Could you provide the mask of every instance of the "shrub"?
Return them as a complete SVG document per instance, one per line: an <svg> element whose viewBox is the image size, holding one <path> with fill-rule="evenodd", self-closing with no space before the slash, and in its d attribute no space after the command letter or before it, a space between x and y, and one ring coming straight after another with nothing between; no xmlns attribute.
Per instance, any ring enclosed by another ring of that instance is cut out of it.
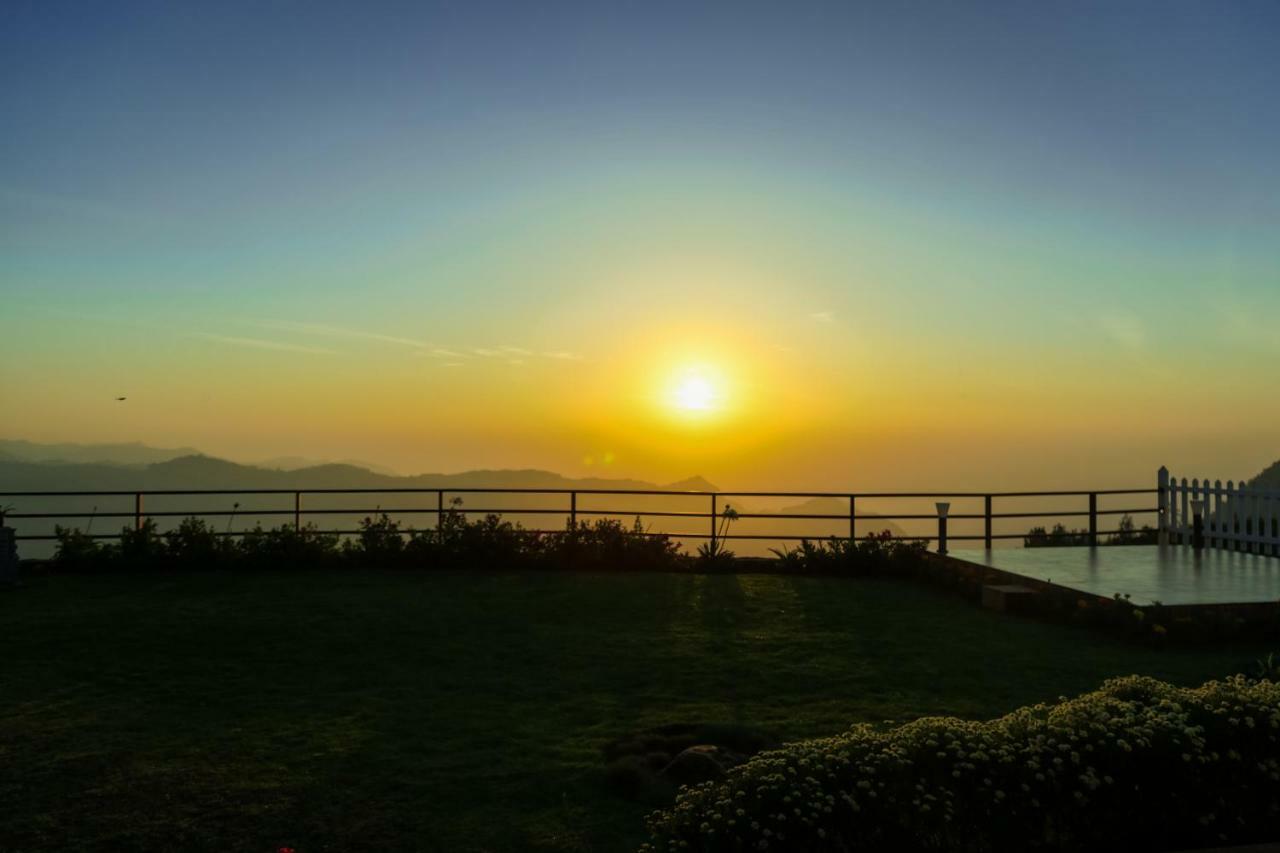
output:
<svg viewBox="0 0 1280 853"><path fill-rule="evenodd" d="M177 528L164 534L164 549L167 560L186 568L208 568L234 558L236 545L229 537L221 537L202 519L189 517L182 520Z"/></svg>
<svg viewBox="0 0 1280 853"><path fill-rule="evenodd" d="M265 529L260 525L242 535L236 549L237 555L242 563L253 568L317 568L334 563L339 554L337 536L320 533L313 523L299 528L287 524L276 528Z"/></svg>
<svg viewBox="0 0 1280 853"><path fill-rule="evenodd" d="M53 559L56 566L62 570L80 571L101 567L105 560L104 547L90 535L75 528L65 528L60 525L55 525L55 535L58 543Z"/></svg>
<svg viewBox="0 0 1280 853"><path fill-rule="evenodd" d="M149 518L144 520L139 527L123 527L113 556L129 568L157 568L164 562L167 555L166 542L158 532L155 520Z"/></svg>
<svg viewBox="0 0 1280 853"><path fill-rule="evenodd" d="M391 520L386 513L381 513L376 519L368 517L361 520L359 533L355 542L345 541L343 550L346 555L358 563L377 566L393 566L399 563L405 549L405 534L401 532L398 522Z"/></svg>
<svg viewBox="0 0 1280 853"><path fill-rule="evenodd" d="M1098 691L1050 705L1034 705L987 723L928 717L887 731L860 724L841 736L792 744L731 770L724 781L683 789L673 808L650 816L647 851L846 850L911 851L955 849L969 851L1076 850L1164 850L1274 840L1280 825L1280 810L1275 793L1280 777L1280 684L1237 677L1182 689L1144 676L1108 680Z"/></svg>
<svg viewBox="0 0 1280 853"><path fill-rule="evenodd" d="M551 568L582 570L660 571L670 569L682 563L679 547L668 535L648 533L638 516L629 529L620 521L613 519L598 519L593 522L581 523L570 522L564 531L548 537L543 544L541 563Z"/></svg>
<svg viewBox="0 0 1280 853"><path fill-rule="evenodd" d="M1072 547L1089 546L1091 537L1086 529L1068 529L1059 522L1050 531L1042 526L1032 527L1023 539L1023 546L1027 548L1038 547ZM1109 536L1099 538L1098 543L1104 546L1156 544L1158 538L1158 530L1148 525L1137 528L1130 515L1124 514L1117 525L1117 531Z"/></svg>
<svg viewBox="0 0 1280 853"><path fill-rule="evenodd" d="M927 547L925 542L896 538L889 529L856 541L832 537L825 541L802 540L796 548L772 549L782 569L813 574L834 574L864 576L899 575L910 573L921 564Z"/></svg>

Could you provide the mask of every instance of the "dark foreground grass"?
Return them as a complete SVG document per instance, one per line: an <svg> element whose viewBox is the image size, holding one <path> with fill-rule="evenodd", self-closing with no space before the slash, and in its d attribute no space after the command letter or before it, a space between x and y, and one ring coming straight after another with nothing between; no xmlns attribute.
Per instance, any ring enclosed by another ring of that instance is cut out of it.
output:
<svg viewBox="0 0 1280 853"><path fill-rule="evenodd" d="M1189 684L1238 670L1263 650L1154 651L1116 643L1092 633L994 615L919 587L884 582L766 576L507 574L435 575L350 573L36 578L19 590L0 590L0 850L274 851L439 850L628 850L642 840L646 807L615 798L603 788L600 746L636 729L678 722L736 722L768 728L785 739L833 734L856 722L939 714L987 718L1023 704L1091 689L1107 676L1139 672Z"/></svg>

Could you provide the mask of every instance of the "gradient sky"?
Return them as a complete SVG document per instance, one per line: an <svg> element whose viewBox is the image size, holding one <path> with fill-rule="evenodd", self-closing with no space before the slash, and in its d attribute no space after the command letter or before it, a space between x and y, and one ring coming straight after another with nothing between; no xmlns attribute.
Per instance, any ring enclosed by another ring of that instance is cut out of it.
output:
<svg viewBox="0 0 1280 853"><path fill-rule="evenodd" d="M0 17L0 436L51 441L143 440L247 460L286 454L366 458L408 471L525 467L664 480L700 473L728 487L979 488L1145 484L1159 464L1224 478L1250 475L1280 455L1280 333L1280 6L1273 3L346 3L7 3ZM671 383L688 370L715 377L718 411L693 418L666 405Z"/></svg>

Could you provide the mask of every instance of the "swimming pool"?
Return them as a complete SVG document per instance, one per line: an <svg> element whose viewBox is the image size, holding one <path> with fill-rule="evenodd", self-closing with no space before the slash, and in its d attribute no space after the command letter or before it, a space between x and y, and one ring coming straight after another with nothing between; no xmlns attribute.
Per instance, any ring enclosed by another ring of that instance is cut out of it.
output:
<svg viewBox="0 0 1280 853"><path fill-rule="evenodd" d="M1214 549L1195 550L1186 546L1148 546L1077 547L979 550L965 549L950 551L951 557L1108 598L1117 593L1128 594L1136 605L1157 601L1166 604L1219 604L1280 601L1280 558Z"/></svg>

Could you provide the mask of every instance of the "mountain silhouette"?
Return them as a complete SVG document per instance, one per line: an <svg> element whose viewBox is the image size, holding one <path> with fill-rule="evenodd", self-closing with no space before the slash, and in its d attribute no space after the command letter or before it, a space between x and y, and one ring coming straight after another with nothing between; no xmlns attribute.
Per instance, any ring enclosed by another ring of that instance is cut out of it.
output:
<svg viewBox="0 0 1280 853"><path fill-rule="evenodd" d="M700 476L666 485L633 479L573 478L539 469L484 469L450 474L430 473L407 476L382 473L351 464L328 463L289 470L265 468L194 453L144 465L60 462L38 462L0 457L0 488L11 491L146 491L192 489L403 489L407 488L442 489L503 488L528 489L595 489L701 491L718 491L717 487Z"/></svg>
<svg viewBox="0 0 1280 853"><path fill-rule="evenodd" d="M200 452L192 448L167 449L151 447L138 442L98 444L56 443L51 444L11 439L0 439L0 461L12 460L29 462L110 464L119 465L146 465Z"/></svg>
<svg viewBox="0 0 1280 853"><path fill-rule="evenodd" d="M388 467L357 459L342 459L333 461L299 456L281 456L249 463L254 467L272 470L290 471L330 464L348 465L353 467L362 468L372 472L389 476L399 476L399 472Z"/></svg>
<svg viewBox="0 0 1280 853"><path fill-rule="evenodd" d="M422 489L427 493L308 494L303 497L304 510L334 509L304 518L327 529L353 529L361 517L379 510L395 514L405 526L432 527L441 489L446 500L460 499L462 511L497 511L531 528L561 528L567 519L571 501L568 494L533 494L517 492L467 493L468 489L580 490L576 503L581 522L608 517L628 523L647 512L707 513L711 502L705 494L647 495L590 494L590 490L656 491L718 493L720 487L699 475L663 485L635 479L573 478L540 469L484 469L449 474L431 473L403 476L377 472L353 464L329 463L288 470L259 467L195 453L142 465L28 461L0 458L0 488L7 492L42 491L159 492L169 490L222 490L230 494L195 497L147 495L144 508L153 512L201 510L244 529L260 522L268 527L291 521L292 496L245 494L237 490ZM732 523L730 533L761 535L780 534L817 538L848 535L847 501L837 498L819 498L776 509L772 513L832 515L833 519L740 519ZM93 513L132 513L132 497L47 498L20 496L7 500L18 512L85 511L84 519L60 521L65 526L85 526ZM705 533L709 528L708 517L644 516L645 526L679 535ZM720 499L720 512L730 505L740 513L758 512L767 499ZM905 535L896 524L859 520L859 535L888 529L896 535ZM24 533L52 533L54 521L23 520ZM95 530L118 530L130 517L97 518ZM740 554L765 553L767 543L742 541L734 545ZM288 510L288 515L255 515L255 510ZM160 517L162 530L175 523L175 517ZM868 508L859 504L859 514L869 515Z"/></svg>

